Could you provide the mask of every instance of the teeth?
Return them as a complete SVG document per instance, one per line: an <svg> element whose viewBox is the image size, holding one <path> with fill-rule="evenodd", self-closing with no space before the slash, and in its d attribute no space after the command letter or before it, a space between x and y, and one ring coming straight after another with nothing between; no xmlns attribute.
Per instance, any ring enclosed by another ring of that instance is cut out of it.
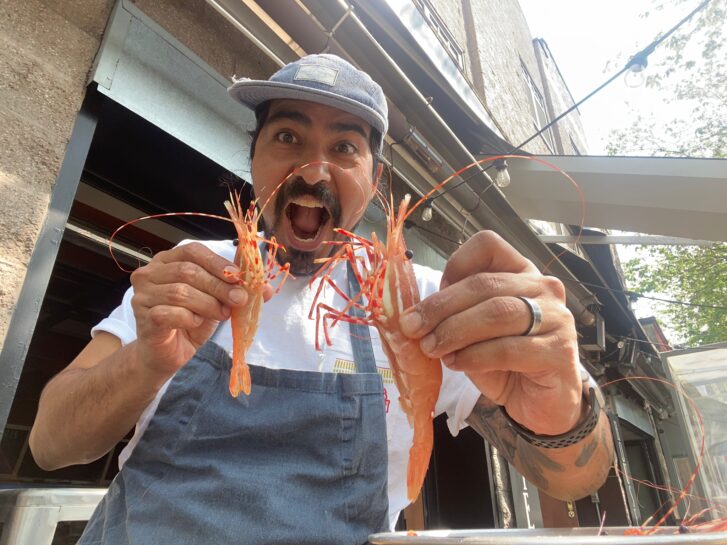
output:
<svg viewBox="0 0 727 545"><path fill-rule="evenodd" d="M291 202L299 206L309 208L325 208L318 200L311 196L303 196L293 199Z"/></svg>

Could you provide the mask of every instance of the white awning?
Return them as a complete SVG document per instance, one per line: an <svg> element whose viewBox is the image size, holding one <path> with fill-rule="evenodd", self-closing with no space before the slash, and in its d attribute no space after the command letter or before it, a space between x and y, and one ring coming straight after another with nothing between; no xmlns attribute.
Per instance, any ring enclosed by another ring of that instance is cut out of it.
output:
<svg viewBox="0 0 727 545"><path fill-rule="evenodd" d="M701 240L727 241L727 159L651 158L583 156L544 156L540 158L564 170L577 182L585 197L585 226ZM561 223L579 225L581 214L577 190L562 175L535 161L512 159L508 163L512 183L502 191L515 210L523 217Z"/></svg>

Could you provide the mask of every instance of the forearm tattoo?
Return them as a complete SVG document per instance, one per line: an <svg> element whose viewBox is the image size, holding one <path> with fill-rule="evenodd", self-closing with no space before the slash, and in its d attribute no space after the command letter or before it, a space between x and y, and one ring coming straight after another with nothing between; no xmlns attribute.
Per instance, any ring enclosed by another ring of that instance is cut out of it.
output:
<svg viewBox="0 0 727 545"><path fill-rule="evenodd" d="M517 434L508 423L499 406L485 397L481 395L467 421L471 427L494 447L529 481L546 493L552 488L553 481L558 481L562 486L562 480L571 469L588 470L589 465L594 469L593 476L580 483L569 492L576 498L588 493L600 485L598 474L608 471L601 461L610 460L612 448L609 439L608 426L604 424L605 414L601 415L598 425L592 434L579 443L573 446L574 458L571 463L564 464L554 460L550 457L554 450L534 446Z"/></svg>

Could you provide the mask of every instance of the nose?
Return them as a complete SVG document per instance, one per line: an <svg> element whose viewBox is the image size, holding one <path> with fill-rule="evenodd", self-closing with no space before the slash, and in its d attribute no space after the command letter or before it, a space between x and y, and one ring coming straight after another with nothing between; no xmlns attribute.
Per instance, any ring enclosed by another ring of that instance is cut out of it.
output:
<svg viewBox="0 0 727 545"><path fill-rule="evenodd" d="M329 163L319 159L314 159L309 161L296 168L296 172L304 181L310 185L314 185L320 182L331 182L331 177Z"/></svg>

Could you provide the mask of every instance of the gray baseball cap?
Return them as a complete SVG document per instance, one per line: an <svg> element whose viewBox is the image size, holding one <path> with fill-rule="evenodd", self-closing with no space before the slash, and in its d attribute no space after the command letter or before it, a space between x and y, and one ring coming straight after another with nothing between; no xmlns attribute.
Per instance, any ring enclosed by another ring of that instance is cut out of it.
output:
<svg viewBox="0 0 727 545"><path fill-rule="evenodd" d="M385 134L388 128L388 108L382 88L367 74L336 55L328 54L312 54L284 66L267 80L237 79L228 89L228 93L239 102L254 110L262 103L275 99L293 99L310 101L333 107L353 114L368 122L372 127Z"/></svg>

